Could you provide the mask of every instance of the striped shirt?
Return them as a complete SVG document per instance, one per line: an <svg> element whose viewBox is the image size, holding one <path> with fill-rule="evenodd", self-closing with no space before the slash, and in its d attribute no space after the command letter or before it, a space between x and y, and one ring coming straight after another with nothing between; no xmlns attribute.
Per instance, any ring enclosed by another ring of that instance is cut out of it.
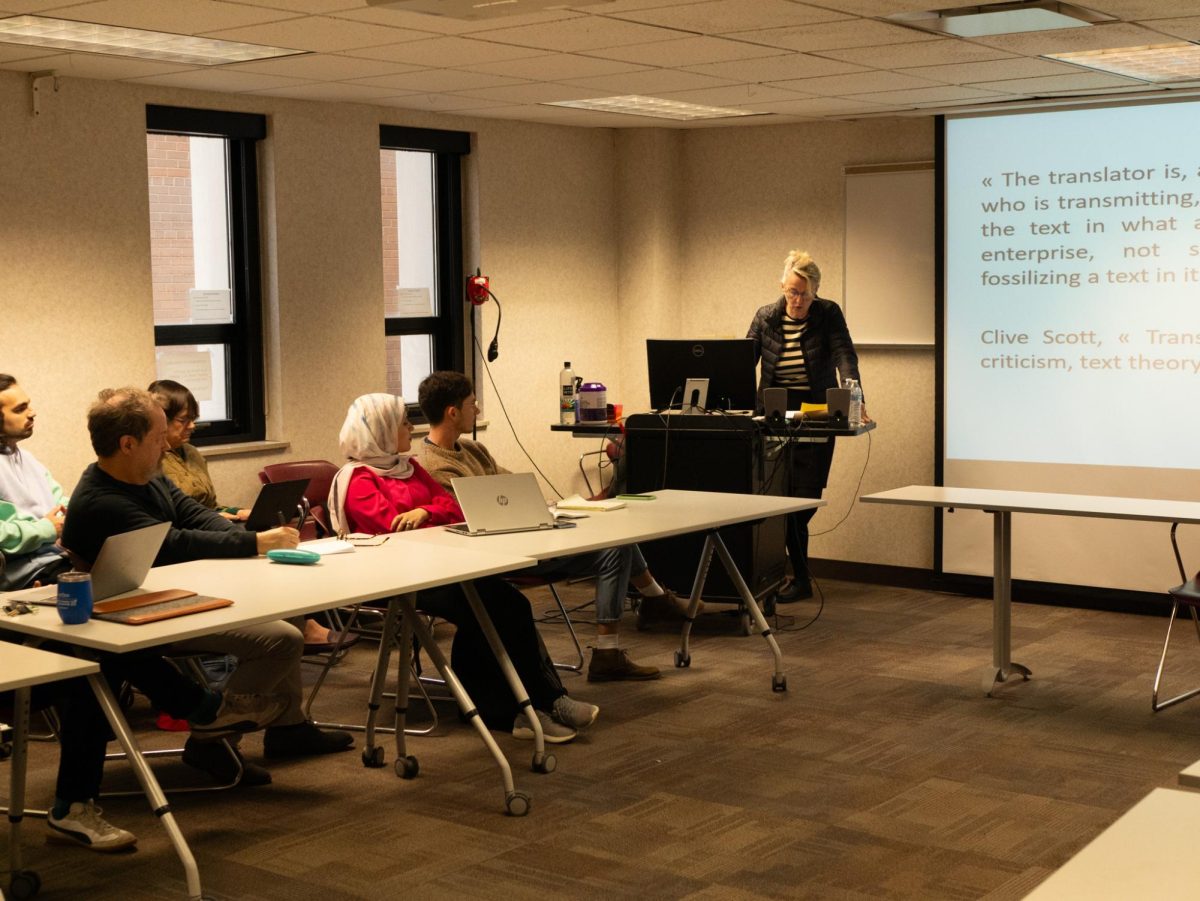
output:
<svg viewBox="0 0 1200 901"><path fill-rule="evenodd" d="M775 382L777 386L798 389L808 389L809 379L805 363L802 342L803 335L808 325L808 320L799 320L791 318L785 313L782 318L782 326L784 341L782 351L775 369Z"/></svg>

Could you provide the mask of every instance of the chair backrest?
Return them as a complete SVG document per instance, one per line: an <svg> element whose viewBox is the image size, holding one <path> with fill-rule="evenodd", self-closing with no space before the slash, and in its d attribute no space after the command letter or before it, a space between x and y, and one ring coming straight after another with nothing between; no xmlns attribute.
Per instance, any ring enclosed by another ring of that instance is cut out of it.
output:
<svg viewBox="0 0 1200 901"><path fill-rule="evenodd" d="M327 460L307 460L286 462L266 465L259 473L260 481L265 484L304 478L310 480L306 495L311 508L312 520L305 528L301 536L302 541L333 534L327 509L328 498L333 480L339 468Z"/></svg>

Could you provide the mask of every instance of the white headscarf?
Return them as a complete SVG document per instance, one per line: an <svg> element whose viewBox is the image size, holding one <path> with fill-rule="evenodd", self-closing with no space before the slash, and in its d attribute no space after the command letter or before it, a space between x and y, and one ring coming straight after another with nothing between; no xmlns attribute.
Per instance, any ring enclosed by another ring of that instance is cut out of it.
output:
<svg viewBox="0 0 1200 901"><path fill-rule="evenodd" d="M339 446L342 454L348 461L339 471L333 482L329 499L329 510L335 532L341 534L348 531L344 503L350 479L354 471L361 466L367 466L383 477L405 479L410 477L414 470L409 455L397 453L399 429L407 420L405 401L401 398L387 393L374 393L361 396L350 405L339 435Z"/></svg>

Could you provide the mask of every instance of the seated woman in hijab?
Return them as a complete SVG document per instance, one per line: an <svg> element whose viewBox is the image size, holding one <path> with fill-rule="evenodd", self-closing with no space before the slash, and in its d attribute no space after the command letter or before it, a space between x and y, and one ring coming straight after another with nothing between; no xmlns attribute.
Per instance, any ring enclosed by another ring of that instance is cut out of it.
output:
<svg viewBox="0 0 1200 901"><path fill-rule="evenodd" d="M410 456L413 427L407 418L404 400L393 395L377 393L361 396L351 404L339 437L341 453L350 461L340 469L331 489L329 507L335 530L382 534L464 521L458 503ZM475 580L475 585L535 709L547 742L560 743L572 740L579 729L594 723L600 708L568 697L538 637L529 603L518 590L497 577ZM450 661L490 730L511 730L515 738L533 739L533 731L517 704L459 585L421 592L416 603L421 610L444 619L457 626Z"/></svg>

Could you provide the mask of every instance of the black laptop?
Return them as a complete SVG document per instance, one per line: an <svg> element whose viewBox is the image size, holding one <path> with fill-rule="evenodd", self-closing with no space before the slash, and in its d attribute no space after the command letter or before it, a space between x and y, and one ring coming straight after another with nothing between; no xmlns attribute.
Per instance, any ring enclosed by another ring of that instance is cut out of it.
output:
<svg viewBox="0 0 1200 901"><path fill-rule="evenodd" d="M269 530L291 522L302 514L302 501L309 484L309 478L286 481L269 483L263 486L244 525L247 530L258 532Z"/></svg>

